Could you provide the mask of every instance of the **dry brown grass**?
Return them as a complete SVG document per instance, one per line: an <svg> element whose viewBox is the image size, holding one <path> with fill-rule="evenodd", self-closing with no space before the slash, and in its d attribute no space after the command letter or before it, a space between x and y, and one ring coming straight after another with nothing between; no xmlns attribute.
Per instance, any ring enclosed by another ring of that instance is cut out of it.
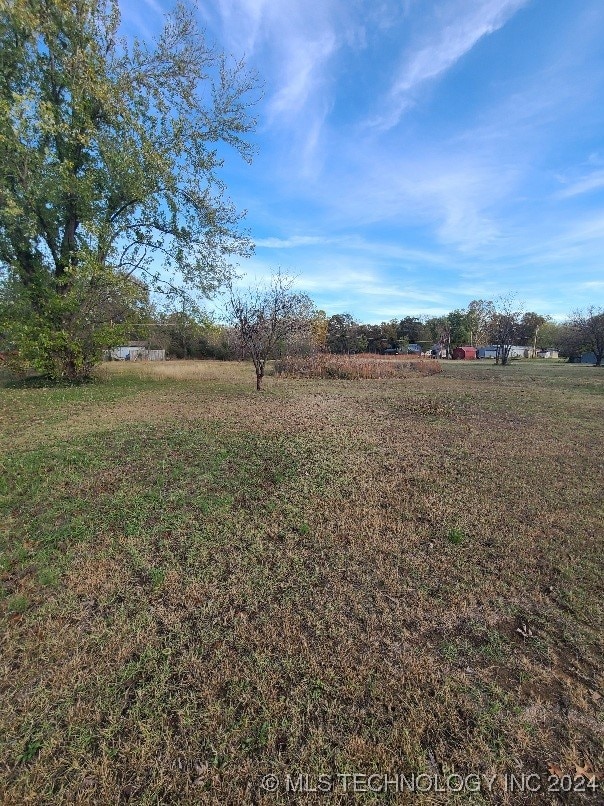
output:
<svg viewBox="0 0 604 806"><path fill-rule="evenodd" d="M174 365L111 365L102 384L77 390L0 389L11 423L5 472L1 479L3 620L0 731L3 804L96 803L285 803L297 799L282 789L270 796L259 787L263 774L309 773L311 784L320 773L425 773L539 774L542 793L506 793L501 777L479 794L392 794L385 803L597 803L600 795L546 793L548 766L574 775L578 767L602 773L602 458L604 376L589 368L533 364L503 368L447 364L439 375L370 381L267 379L266 392L256 394L250 365L174 361ZM296 797L306 803L372 803L370 794L336 792Z"/></svg>
<svg viewBox="0 0 604 806"><path fill-rule="evenodd" d="M402 358L398 356L384 356L367 353L354 355L328 354L321 353L308 356L289 356L275 362L275 371L278 376L293 378L352 380L398 378L407 377L414 372L424 376L438 374L441 370L440 362L409 356Z"/></svg>
<svg viewBox="0 0 604 806"><path fill-rule="evenodd" d="M243 362L230 362L214 360L199 361L195 360L172 360L161 362L142 361L136 362L111 362L102 364L96 373L102 377L124 377L129 379L136 378L140 380L151 379L155 381L188 381L201 382L220 381L230 384L242 380L249 375L250 369L249 363Z"/></svg>

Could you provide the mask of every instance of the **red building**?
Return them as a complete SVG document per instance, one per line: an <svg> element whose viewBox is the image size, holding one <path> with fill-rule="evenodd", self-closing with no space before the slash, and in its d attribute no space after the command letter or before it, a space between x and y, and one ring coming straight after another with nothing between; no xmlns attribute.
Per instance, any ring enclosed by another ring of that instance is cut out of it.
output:
<svg viewBox="0 0 604 806"><path fill-rule="evenodd" d="M477 359L477 352L476 348L469 346L463 346L452 349L452 358L460 360Z"/></svg>

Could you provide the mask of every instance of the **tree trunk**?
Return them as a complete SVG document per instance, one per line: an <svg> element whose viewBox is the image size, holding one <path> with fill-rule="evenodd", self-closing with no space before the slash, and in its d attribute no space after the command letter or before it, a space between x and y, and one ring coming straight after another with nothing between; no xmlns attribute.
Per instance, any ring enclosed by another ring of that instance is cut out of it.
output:
<svg viewBox="0 0 604 806"><path fill-rule="evenodd" d="M54 366L49 374L56 380L64 380L74 383L78 383L86 380L90 378L93 364L91 361L82 361L81 357L67 348L55 353L52 357Z"/></svg>

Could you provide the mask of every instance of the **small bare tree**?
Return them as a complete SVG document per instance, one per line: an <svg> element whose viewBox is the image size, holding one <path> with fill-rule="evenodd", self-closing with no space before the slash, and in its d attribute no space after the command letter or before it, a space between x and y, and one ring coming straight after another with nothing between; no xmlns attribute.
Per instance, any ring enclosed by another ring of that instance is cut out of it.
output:
<svg viewBox="0 0 604 806"><path fill-rule="evenodd" d="M513 294L499 298L495 301L488 326L488 332L493 343L497 347L496 364L507 365L510 359L511 348L519 335L522 311L516 308L517 303Z"/></svg>
<svg viewBox="0 0 604 806"><path fill-rule="evenodd" d="M316 310L313 302L307 295L293 291L294 278L283 274L278 270L271 278L268 284L254 286L242 291L235 288L232 283L228 286L227 315L230 322L237 330L243 347L251 356L256 372L256 389L260 391L267 361L272 355L277 345L286 341L292 336L310 329Z"/></svg>

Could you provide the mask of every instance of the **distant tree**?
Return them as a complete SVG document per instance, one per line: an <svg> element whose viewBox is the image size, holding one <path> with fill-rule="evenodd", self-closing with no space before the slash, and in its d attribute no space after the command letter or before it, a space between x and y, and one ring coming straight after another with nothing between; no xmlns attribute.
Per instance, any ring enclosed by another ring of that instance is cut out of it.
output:
<svg viewBox="0 0 604 806"><path fill-rule="evenodd" d="M469 304L466 310L466 321L470 334L470 343L474 346L486 345L488 326L493 314L493 302L486 300L472 300Z"/></svg>
<svg viewBox="0 0 604 806"><path fill-rule="evenodd" d="M203 332L198 341L197 350L200 358L223 360L234 360L237 356L237 333L232 327L228 327L212 322L208 322L204 328Z"/></svg>
<svg viewBox="0 0 604 806"><path fill-rule="evenodd" d="M563 329L562 325L548 318L539 329L537 333L536 345L538 349L556 348L556 349L560 348Z"/></svg>
<svg viewBox="0 0 604 806"><path fill-rule="evenodd" d="M595 363L598 367L602 365L602 361L604 357L604 309L592 306L585 312L575 312L571 318L569 324L571 330L574 334L576 341L580 346L582 352L593 352L595 356Z"/></svg>
<svg viewBox="0 0 604 806"><path fill-rule="evenodd" d="M272 275L269 285L260 285L241 291L235 288L233 283L229 282L226 308L227 316L231 324L237 329L242 345L250 356L253 362L256 374L256 389L260 392L265 372L266 362L271 358L278 343L297 333L310 332L316 309L313 302L307 295L293 292L294 279L278 271Z"/></svg>
<svg viewBox="0 0 604 806"><path fill-rule="evenodd" d="M349 313L332 315L328 320L327 343L328 351L336 353L345 353L358 352L359 325Z"/></svg>
<svg viewBox="0 0 604 806"><path fill-rule="evenodd" d="M396 348L403 354L407 354L410 342L407 337L398 338Z"/></svg>
<svg viewBox="0 0 604 806"><path fill-rule="evenodd" d="M534 312L525 312L519 324L519 341L524 344L530 344L532 347L532 357L536 356L538 334L541 327L547 322L547 318L540 315Z"/></svg>
<svg viewBox="0 0 604 806"><path fill-rule="evenodd" d="M424 323L418 317L407 316L400 320L397 327L397 335L398 339L406 339L408 343L418 343L425 339L425 332Z"/></svg>
<svg viewBox="0 0 604 806"><path fill-rule="evenodd" d="M447 315L443 317L434 317L429 319L426 324L428 330L433 341L441 345L446 352L447 356L450 356L451 350L451 325Z"/></svg>
<svg viewBox="0 0 604 806"><path fill-rule="evenodd" d="M204 335L206 324L203 314L197 310L183 305L181 309L165 313L161 317L160 324L167 340L166 348L169 355L182 359L200 358L200 342Z"/></svg>
<svg viewBox="0 0 604 806"><path fill-rule="evenodd" d="M398 331L399 322L395 318L387 322L382 322L380 326L382 337L386 340L388 348L396 348L399 336Z"/></svg>
<svg viewBox="0 0 604 806"><path fill-rule="evenodd" d="M447 318L449 326L449 343L450 349L461 346L465 344L467 345L471 338L471 330L468 321L467 312L457 309L448 314Z"/></svg>
<svg viewBox="0 0 604 806"><path fill-rule="evenodd" d="M366 345L365 349L373 353L381 353L387 348L388 344L380 325L372 324L360 324L355 327L356 336Z"/></svg>
<svg viewBox="0 0 604 806"><path fill-rule="evenodd" d="M561 357L566 358L571 362L580 360L581 355L584 350L583 341L580 331L570 321L566 321L559 327L558 342L559 353Z"/></svg>
<svg viewBox="0 0 604 806"><path fill-rule="evenodd" d="M369 345L367 338L361 333L357 333L352 352L357 353L362 353L367 352Z"/></svg>
<svg viewBox="0 0 604 806"><path fill-rule="evenodd" d="M509 363L511 348L518 339L522 314L522 310L520 310L514 296L510 295L501 297L493 303L493 310L487 328L488 335L491 341L497 347L496 363L501 363L503 367Z"/></svg>
<svg viewBox="0 0 604 806"><path fill-rule="evenodd" d="M320 352L325 352L327 349L328 329L329 325L325 311L319 309L311 321L311 335L313 350Z"/></svg>

